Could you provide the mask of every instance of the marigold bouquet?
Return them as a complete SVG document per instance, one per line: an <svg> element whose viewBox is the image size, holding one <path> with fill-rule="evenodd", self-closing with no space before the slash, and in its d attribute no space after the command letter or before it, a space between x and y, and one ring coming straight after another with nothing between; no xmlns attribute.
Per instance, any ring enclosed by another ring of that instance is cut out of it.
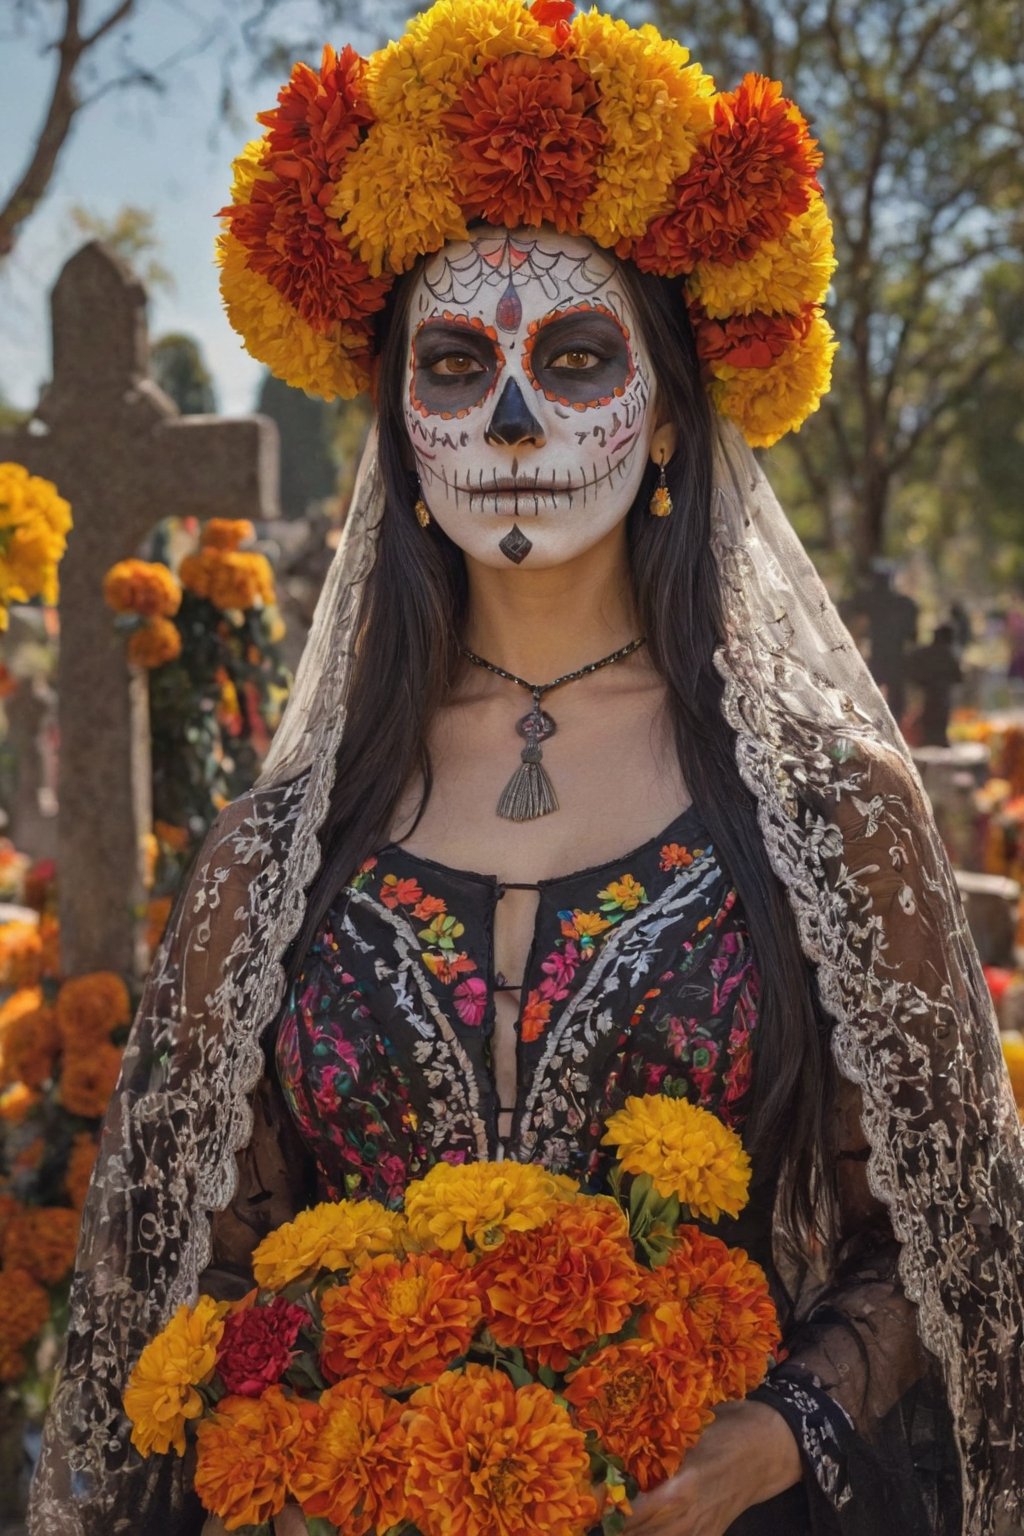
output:
<svg viewBox="0 0 1024 1536"><path fill-rule="evenodd" d="M779 1342L778 1322L763 1273L750 1258L692 1223L738 1213L746 1201L750 1167L739 1139L711 1114L684 1101L658 1095L632 1099L608 1120L605 1141L618 1150L606 1194L588 1194L573 1180L530 1163L439 1164L408 1187L401 1213L369 1200L321 1204L267 1235L253 1254L256 1288L238 1303L205 1297L180 1309L141 1353L124 1395L135 1447L145 1456L196 1447L195 1487L201 1502L232 1531L261 1532L287 1502L299 1505L313 1531L351 1536L503 1536L509 1532L580 1536L599 1523L608 1534L621 1528L632 1495L673 1475L721 1401L742 1397L762 1380Z"/></svg>

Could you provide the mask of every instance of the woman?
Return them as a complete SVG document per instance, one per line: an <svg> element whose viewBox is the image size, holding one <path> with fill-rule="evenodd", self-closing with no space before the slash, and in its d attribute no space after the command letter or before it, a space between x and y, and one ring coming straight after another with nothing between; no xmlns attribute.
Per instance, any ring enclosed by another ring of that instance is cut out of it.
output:
<svg viewBox="0 0 1024 1536"><path fill-rule="evenodd" d="M242 1294L253 1243L318 1194L398 1198L409 1177L438 1158L532 1157L601 1184L600 1120L629 1093L662 1087L702 1102L742 1130L756 1170L751 1206L722 1236L745 1245L768 1270L785 1322L788 1356L751 1400L722 1409L676 1478L636 1500L634 1536L988 1531L1021 1501L1020 1227L1021 1150L980 971L933 824L898 733L747 448L799 424L826 386L832 344L819 307L832 265L813 140L779 89L753 77L722 97L676 45L556 0L444 0L367 66L348 50L294 76L241 162L221 251L227 307L249 347L294 384L349 394L373 377L380 425L281 731L256 791L223 814L198 862L148 987L105 1139L79 1259L66 1371L51 1418L34 1498L35 1531L198 1531L202 1519L176 1468L132 1456L118 1390L147 1336L198 1287Z"/></svg>

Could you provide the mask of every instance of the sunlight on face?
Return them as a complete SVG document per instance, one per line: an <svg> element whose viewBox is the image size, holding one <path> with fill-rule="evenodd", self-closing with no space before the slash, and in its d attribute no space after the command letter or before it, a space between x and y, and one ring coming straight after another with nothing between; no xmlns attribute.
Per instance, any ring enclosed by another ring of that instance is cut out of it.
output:
<svg viewBox="0 0 1024 1536"><path fill-rule="evenodd" d="M553 566L573 558L595 544L624 518L641 485L655 423L653 372L614 261L585 238L559 235L550 229L512 231L488 228L465 242L449 243L420 271L411 298L403 411L425 502L441 527L468 555L489 565Z"/></svg>

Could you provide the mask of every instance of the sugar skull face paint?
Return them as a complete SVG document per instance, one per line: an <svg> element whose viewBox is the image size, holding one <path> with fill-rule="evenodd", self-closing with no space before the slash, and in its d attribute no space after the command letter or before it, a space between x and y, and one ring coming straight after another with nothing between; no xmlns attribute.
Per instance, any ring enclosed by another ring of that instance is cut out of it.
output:
<svg viewBox="0 0 1024 1536"><path fill-rule="evenodd" d="M593 545L623 519L641 486L655 424L653 372L614 261L586 239L542 230L487 229L467 242L451 243L424 265L411 296L404 410L423 496L437 523L466 553L489 565L547 566L562 563Z"/></svg>

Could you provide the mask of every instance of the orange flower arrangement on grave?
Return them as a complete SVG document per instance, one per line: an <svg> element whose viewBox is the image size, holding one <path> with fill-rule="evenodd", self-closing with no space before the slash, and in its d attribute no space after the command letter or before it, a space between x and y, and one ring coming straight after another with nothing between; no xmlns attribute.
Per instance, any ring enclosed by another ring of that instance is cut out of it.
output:
<svg viewBox="0 0 1024 1536"><path fill-rule="evenodd" d="M318 1205L268 1235L253 1253L257 1289L235 1304L206 1297L180 1310L142 1352L124 1397L134 1444L143 1455L196 1445L196 1489L203 1506L233 1529L251 1532L293 1501L319 1529L369 1536L476 1536L528 1529L542 1536L584 1536L599 1518L608 1536L621 1528L632 1494L674 1473L720 1403L759 1384L779 1344L779 1330L764 1276L746 1255L680 1222L685 1212L714 1205L738 1212L750 1170L739 1139L702 1108L658 1097L631 1100L608 1123L608 1141L629 1151L611 1168L610 1195L588 1195L570 1178L518 1163L438 1164L407 1188L403 1213L367 1200ZM646 1167L635 1168L638 1131L653 1124L659 1137L645 1136ZM602 1512L593 1483L605 1486Z"/></svg>
<svg viewBox="0 0 1024 1536"><path fill-rule="evenodd" d="M255 607L267 607L275 602L275 586L273 572L267 558L260 553L241 549L242 544L254 538L253 525L246 520L214 519L201 530L199 551L183 559L180 568L181 580L186 589L224 611L246 611Z"/></svg>
<svg viewBox="0 0 1024 1536"><path fill-rule="evenodd" d="M26 603L38 598L48 605L56 604L58 596L58 567L66 548L67 535L72 525L70 504L59 495L53 482L30 474L24 466L3 461L0 465L0 631L8 628L8 610L12 603Z"/></svg>
<svg viewBox="0 0 1024 1536"><path fill-rule="evenodd" d="M43 983L14 990L0 1006L0 1379L13 1384L31 1368L47 1372L46 1352L34 1348L36 1337L53 1316L62 1317L78 1238L80 1218L96 1154L96 1132L121 1062L120 1040L125 1038L130 1018L129 992L119 977L102 971L57 984L46 965ZM26 1278L32 1307L15 1309L8 1323L4 1298L9 1286L19 1287ZM44 910L40 926L50 920ZM51 938L44 932L44 951Z"/></svg>
<svg viewBox="0 0 1024 1536"><path fill-rule="evenodd" d="M397 277L450 240L465 239L470 220L515 227L545 224L588 238L642 269L675 280L692 319L707 386L717 410L737 423L753 446L767 445L800 425L828 390L835 343L821 307L835 266L831 228L818 179L823 157L800 112L777 82L749 73L735 90L722 91L678 43L593 10L574 16L571 0L440 0L410 22L403 36L365 59L351 48L325 48L319 70L298 63L273 109L258 116L265 133L238 156L218 247L224 304L247 349L286 382L328 399L354 396L369 387L375 360L373 323Z"/></svg>
<svg viewBox="0 0 1024 1536"><path fill-rule="evenodd" d="M107 605L117 614L131 614L144 618L173 618L180 608L182 595L180 584L167 567L161 563L144 561L139 559L127 559L112 566L104 578L103 593Z"/></svg>

